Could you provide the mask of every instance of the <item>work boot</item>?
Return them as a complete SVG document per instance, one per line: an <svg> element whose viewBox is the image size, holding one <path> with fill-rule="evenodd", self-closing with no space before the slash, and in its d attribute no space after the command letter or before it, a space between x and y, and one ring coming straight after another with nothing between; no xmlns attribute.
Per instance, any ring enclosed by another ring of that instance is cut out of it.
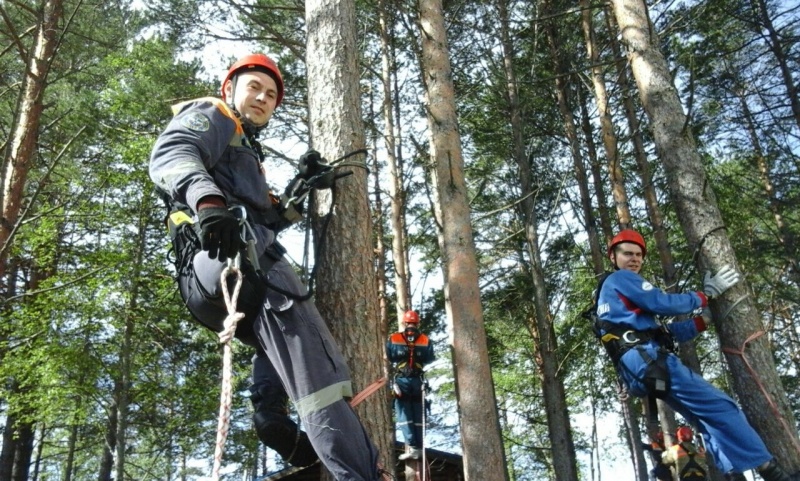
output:
<svg viewBox="0 0 800 481"><path fill-rule="evenodd" d="M399 460L404 461L410 459L418 460L422 457L422 452L420 448L410 447L407 453L401 454L398 458Z"/></svg>
<svg viewBox="0 0 800 481"><path fill-rule="evenodd" d="M765 481L798 481L798 474L790 476L783 470L777 462L773 459L764 466L757 469L758 472Z"/></svg>

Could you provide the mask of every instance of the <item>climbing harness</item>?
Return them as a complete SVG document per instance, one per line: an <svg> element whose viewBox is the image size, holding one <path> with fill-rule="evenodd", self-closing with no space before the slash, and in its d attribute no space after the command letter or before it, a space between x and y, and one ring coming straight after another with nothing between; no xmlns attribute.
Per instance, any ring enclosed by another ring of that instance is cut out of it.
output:
<svg viewBox="0 0 800 481"><path fill-rule="evenodd" d="M679 443L680 448L685 452L689 459L686 463L680 470L678 474L678 479L681 481L705 481L707 478L707 472L699 463L696 458L700 454L704 455L704 452L699 451L695 446L684 442Z"/></svg>
<svg viewBox="0 0 800 481"><path fill-rule="evenodd" d="M591 322L591 328L610 358L617 372L619 397L622 402L627 401L629 394L622 379L620 369L628 369L620 360L622 356L630 350L635 349L647 366L644 377L641 381L647 388L648 394L645 398L644 408L647 430L650 434L659 430L657 399L665 397L669 390L669 371L666 365L667 355L675 350L675 342L665 324L659 319L659 328L643 331L638 331L622 326L601 320L597 311L600 292L605 281L610 276L612 272L604 272L600 277L596 288L593 293L592 304L581 312L582 317ZM652 340L660 346L655 357L650 356L642 346ZM629 372L634 378L633 373Z"/></svg>

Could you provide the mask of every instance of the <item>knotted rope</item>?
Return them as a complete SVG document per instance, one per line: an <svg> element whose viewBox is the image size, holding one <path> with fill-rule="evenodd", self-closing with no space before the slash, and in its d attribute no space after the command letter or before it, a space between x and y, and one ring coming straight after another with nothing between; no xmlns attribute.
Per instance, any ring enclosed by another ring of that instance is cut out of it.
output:
<svg viewBox="0 0 800 481"><path fill-rule="evenodd" d="M722 347L722 351L732 355L736 355L742 358L746 368L759 389L767 401L769 408L780 422L782 426L789 436L796 450L800 453L800 446L797 439L795 430L790 426L785 418L781 413L774 399L767 390L755 369L751 364L745 354L745 350L748 344L761 336L765 335L765 331L759 330L748 337L742 344L741 348L737 349L732 347Z"/></svg>
<svg viewBox="0 0 800 481"><path fill-rule="evenodd" d="M229 265L222 271L220 281L228 314L224 322L224 330L218 334L220 341L223 345L223 374L220 398L220 405L212 480L219 481L220 471L225 443L229 429L232 398L232 352L231 341L235 333L238 322L244 317L243 313L236 311L237 302L241 287L243 276L241 270L235 265ZM234 274L236 281L233 294L229 294L227 277Z"/></svg>

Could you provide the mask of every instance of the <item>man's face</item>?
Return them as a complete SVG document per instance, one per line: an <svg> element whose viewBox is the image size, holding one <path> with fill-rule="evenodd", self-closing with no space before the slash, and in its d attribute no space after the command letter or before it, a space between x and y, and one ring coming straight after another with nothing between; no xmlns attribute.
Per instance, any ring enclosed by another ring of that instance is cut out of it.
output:
<svg viewBox="0 0 800 481"><path fill-rule="evenodd" d="M417 325L418 324L412 323L405 323L405 328L404 330L406 337L412 337L416 338L418 336L419 332Z"/></svg>
<svg viewBox="0 0 800 481"><path fill-rule="evenodd" d="M229 80L225 86L226 98L230 99L232 94L237 111L243 118L258 127L265 125L270 120L276 105L278 91L276 83L273 78L264 72L256 71L248 71L238 74L236 85L236 91L232 93L233 83Z"/></svg>
<svg viewBox="0 0 800 481"><path fill-rule="evenodd" d="M616 245L611 255L612 262L620 269L628 270L638 274L641 269L643 260L643 253L641 247L634 243L624 242Z"/></svg>

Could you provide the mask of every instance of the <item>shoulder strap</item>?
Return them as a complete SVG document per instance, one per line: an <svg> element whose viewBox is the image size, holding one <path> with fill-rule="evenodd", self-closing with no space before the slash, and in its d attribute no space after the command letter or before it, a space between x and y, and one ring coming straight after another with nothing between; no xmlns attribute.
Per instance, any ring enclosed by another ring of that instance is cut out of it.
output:
<svg viewBox="0 0 800 481"><path fill-rule="evenodd" d="M600 277L598 281L598 285L594 293L593 299L595 308L596 308L598 303L601 290L604 283L607 279L613 272L604 272Z"/></svg>
<svg viewBox="0 0 800 481"><path fill-rule="evenodd" d="M598 284L593 293L592 298L592 304L587 308L581 312L581 316L592 323L592 328L595 335L598 339L601 337L600 320L597 315L597 310L600 292L604 283L613 272L605 272L598 278Z"/></svg>
<svg viewBox="0 0 800 481"><path fill-rule="evenodd" d="M687 453L688 460L679 473L679 479L693 480L706 479L707 472L696 459L698 451L694 445L681 442L679 447Z"/></svg>

